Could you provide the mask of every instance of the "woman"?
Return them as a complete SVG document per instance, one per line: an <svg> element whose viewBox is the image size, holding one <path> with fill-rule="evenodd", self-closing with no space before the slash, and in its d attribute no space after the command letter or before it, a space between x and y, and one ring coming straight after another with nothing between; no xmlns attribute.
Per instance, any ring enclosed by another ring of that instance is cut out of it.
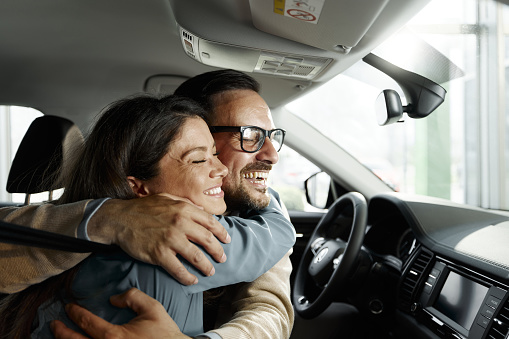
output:
<svg viewBox="0 0 509 339"><path fill-rule="evenodd" d="M126 199L139 198L158 193L168 193L186 198L210 213L218 215L224 213L226 208L221 187L223 177L227 174L227 169L217 158L214 141L203 118L204 113L198 105L188 99L171 96L160 98L141 96L119 101L111 105L102 115L87 139L65 183L66 190L58 203L106 197ZM92 255L76 269L10 297L0 315L0 328L10 328L20 337L50 337L49 322L54 319L60 319L70 327L75 327L65 314L63 303L74 300L112 323L125 323L135 315L130 309L117 309L110 305L108 297L135 286L162 303L183 333L190 335L202 333L203 290L255 279L277 263L293 245L295 238L293 227L281 212L277 197L272 197L270 206L246 219L235 217L218 217L219 221L226 227L232 239L231 243L223 246L228 259L225 264L215 264L216 275L200 278L196 285L182 286L159 267L139 262L122 253ZM201 276L192 266L186 265L196 275ZM37 315L27 312L38 308ZM62 284L70 287L62 290ZM33 324L32 331L27 324Z"/></svg>

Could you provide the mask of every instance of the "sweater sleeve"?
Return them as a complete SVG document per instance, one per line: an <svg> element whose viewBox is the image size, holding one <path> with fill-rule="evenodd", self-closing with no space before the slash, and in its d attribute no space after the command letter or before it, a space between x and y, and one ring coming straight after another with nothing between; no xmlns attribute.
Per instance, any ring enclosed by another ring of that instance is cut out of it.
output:
<svg viewBox="0 0 509 339"><path fill-rule="evenodd" d="M216 263L209 255L205 253L214 266L217 273L210 277L206 277L192 266L186 264L189 271L199 277L198 284L183 287L187 293L198 293L216 287L229 285L241 282L251 282L269 270L291 249L295 242L295 231L293 225L284 215L276 192L272 191L269 205L264 209L257 211L251 211L242 216L246 218L228 216L218 218L228 231L231 237L231 244L222 244L228 260L224 263Z"/></svg>
<svg viewBox="0 0 509 339"><path fill-rule="evenodd" d="M292 266L289 257L292 251L290 250L274 267L253 282L239 284L234 287L228 287L226 296L233 292L233 299L228 299L221 303L219 314L230 315L231 319L224 319L225 323L218 328L207 333L217 334L223 339L252 339L256 338L277 339L286 339L290 337L294 321L294 312L290 296L290 277Z"/></svg>
<svg viewBox="0 0 509 339"><path fill-rule="evenodd" d="M0 293L15 293L71 268L90 255L86 253L72 253L26 246L0 243ZM6 207L0 209L0 220L37 229L41 229L73 237L77 237L77 229L83 217L88 201L83 201L70 204L56 206L51 204L35 205L20 207Z"/></svg>

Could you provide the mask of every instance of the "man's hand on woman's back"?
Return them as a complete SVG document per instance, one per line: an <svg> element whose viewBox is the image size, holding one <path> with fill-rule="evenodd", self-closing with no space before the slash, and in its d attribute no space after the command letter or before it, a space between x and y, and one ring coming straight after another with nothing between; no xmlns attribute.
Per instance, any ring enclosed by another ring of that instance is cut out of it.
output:
<svg viewBox="0 0 509 339"><path fill-rule="evenodd" d="M160 303L137 289L133 288L122 294L113 296L109 299L113 305L122 308L129 307L139 315L128 323L123 325L114 325L106 321L83 308L75 304L71 304L67 305L66 310L69 317L92 338L99 339L111 338L134 339L152 338L171 339L188 339L191 338L181 333L178 327ZM88 338L68 328L61 322L57 320L52 322L51 328L56 339L85 339Z"/></svg>

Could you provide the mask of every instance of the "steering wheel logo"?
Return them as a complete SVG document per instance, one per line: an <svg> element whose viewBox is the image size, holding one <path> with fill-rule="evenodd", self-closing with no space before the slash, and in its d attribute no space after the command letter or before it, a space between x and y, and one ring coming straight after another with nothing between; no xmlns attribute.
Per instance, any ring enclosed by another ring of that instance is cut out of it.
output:
<svg viewBox="0 0 509 339"><path fill-rule="evenodd" d="M329 250L328 247L324 247L326 248L321 249L319 253L316 256L314 260L315 263L318 263L322 261L327 254Z"/></svg>

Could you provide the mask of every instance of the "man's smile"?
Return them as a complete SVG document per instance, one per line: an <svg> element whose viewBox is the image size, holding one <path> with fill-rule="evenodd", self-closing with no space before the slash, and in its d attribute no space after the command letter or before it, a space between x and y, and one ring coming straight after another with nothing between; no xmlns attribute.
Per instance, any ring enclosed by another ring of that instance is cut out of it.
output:
<svg viewBox="0 0 509 339"><path fill-rule="evenodd" d="M242 174L243 178L246 179L253 184L258 185L267 186L267 179L269 174L268 172L256 171L250 171Z"/></svg>

